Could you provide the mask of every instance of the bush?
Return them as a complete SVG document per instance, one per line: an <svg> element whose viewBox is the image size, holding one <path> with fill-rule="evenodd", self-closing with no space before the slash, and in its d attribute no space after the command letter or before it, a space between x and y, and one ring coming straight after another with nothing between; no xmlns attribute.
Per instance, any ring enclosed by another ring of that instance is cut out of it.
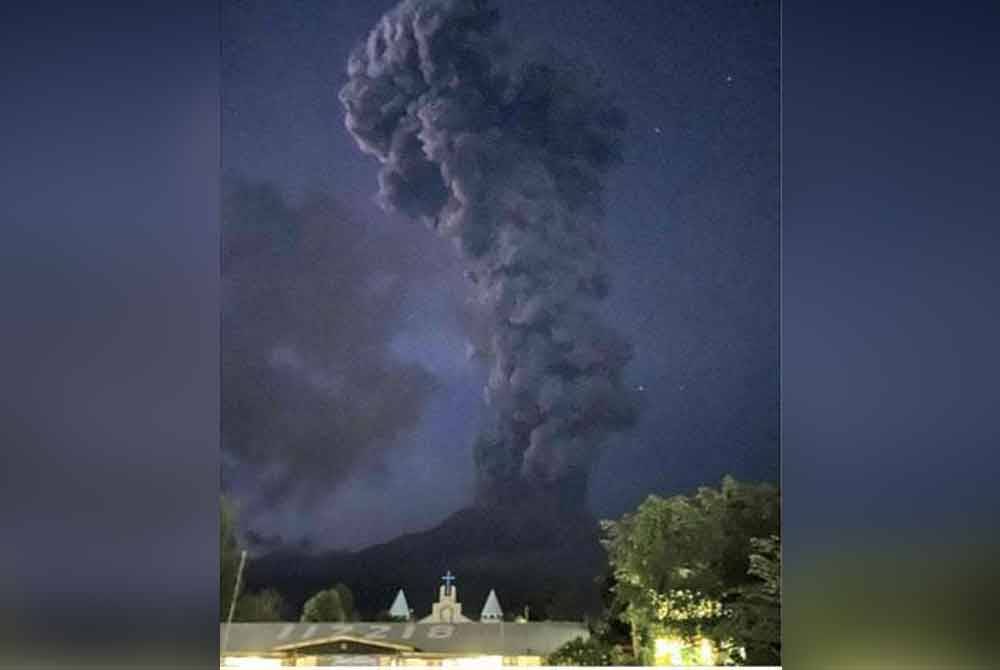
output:
<svg viewBox="0 0 1000 670"><path fill-rule="evenodd" d="M634 661L628 652L598 637L592 637L585 639L578 637L562 646L546 659L546 665L557 666L614 666L635 665Z"/></svg>
<svg viewBox="0 0 1000 670"><path fill-rule="evenodd" d="M322 591L311 597L304 605L301 617L301 622L343 622L352 620L354 616L353 605L353 597L349 589L344 584L339 584L333 588Z"/></svg>

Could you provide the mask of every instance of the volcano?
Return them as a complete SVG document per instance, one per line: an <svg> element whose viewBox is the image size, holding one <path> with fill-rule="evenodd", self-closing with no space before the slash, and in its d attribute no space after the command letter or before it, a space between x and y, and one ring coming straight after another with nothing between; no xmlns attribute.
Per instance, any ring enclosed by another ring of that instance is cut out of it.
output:
<svg viewBox="0 0 1000 670"><path fill-rule="evenodd" d="M475 442L477 502L430 529L356 552L313 555L284 551L255 561L249 584L279 588L296 609L311 594L342 581L353 590L362 615L369 617L388 607L397 589L404 588L418 613L428 610L439 578L447 569L457 574L467 612L476 614L492 587L509 613L530 607L532 619L578 619L601 608L597 580L607 565L595 521L585 504L588 475L612 436L635 425L638 398L624 381L624 370L632 355L631 345L602 315L602 303L609 295L603 196L609 171L623 161L624 112L593 71L569 63L511 59L511 46L498 28L499 12L489 0L405 0L384 14L348 57L347 81L340 91L345 127L361 151L379 161L377 202L383 209L424 225L455 246L491 333L487 352L491 367L483 394L489 414Z"/></svg>
<svg viewBox="0 0 1000 670"><path fill-rule="evenodd" d="M520 614L528 607L530 620L581 620L601 612L599 579L606 569L606 554L600 544L597 520L582 506L577 511L554 505L538 507L538 493L523 502L532 504L478 505L459 510L435 527L354 552L334 551L316 554L295 550L280 550L250 561L247 571L247 586L250 590L268 587L280 590L294 613L300 612L306 598L341 581L353 591L359 616L367 621L388 608L397 590L403 587L417 617L429 612L441 575L450 570L458 576L456 585L469 616L476 618L491 588L496 590L506 612Z"/></svg>

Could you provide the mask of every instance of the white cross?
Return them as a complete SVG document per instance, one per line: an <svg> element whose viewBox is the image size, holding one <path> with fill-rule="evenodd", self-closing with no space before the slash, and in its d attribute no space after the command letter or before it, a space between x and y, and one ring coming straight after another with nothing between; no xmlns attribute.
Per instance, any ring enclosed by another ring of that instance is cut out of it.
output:
<svg viewBox="0 0 1000 670"><path fill-rule="evenodd" d="M449 569L444 577L443 575L442 579L446 584L446 592L450 593L452 584L456 579L451 573Z"/></svg>

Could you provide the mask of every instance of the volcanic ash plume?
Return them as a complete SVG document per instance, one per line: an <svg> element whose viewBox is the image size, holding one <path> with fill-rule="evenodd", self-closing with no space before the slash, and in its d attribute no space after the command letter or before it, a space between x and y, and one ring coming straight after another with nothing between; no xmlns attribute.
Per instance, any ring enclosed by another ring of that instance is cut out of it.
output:
<svg viewBox="0 0 1000 670"><path fill-rule="evenodd" d="M625 119L588 74L576 68L531 63L510 71L507 47L495 32L499 15L488 3L465 0L419 0L403 2L385 16L349 59L349 81L339 95L346 109L346 125L361 149L381 161L378 199L383 207L426 222L442 236L454 239L491 320L491 371L484 397L493 414L476 447L481 502L493 504L535 492L553 491L581 503L590 467L611 434L630 425L636 415L631 395L623 386L622 371L630 357L630 346L597 317L597 307L609 290L600 225L605 174L620 159L619 140Z"/></svg>

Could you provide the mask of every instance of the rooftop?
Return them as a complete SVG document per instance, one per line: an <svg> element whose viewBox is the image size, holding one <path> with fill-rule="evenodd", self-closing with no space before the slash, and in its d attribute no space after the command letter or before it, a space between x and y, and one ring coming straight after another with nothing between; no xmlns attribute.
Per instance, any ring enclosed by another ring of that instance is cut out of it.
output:
<svg viewBox="0 0 1000 670"><path fill-rule="evenodd" d="M443 654L475 654L509 656L526 655L546 656L564 644L578 637L589 637L585 624L573 622L483 623L444 624L353 622L349 623L233 623L229 631L226 654L266 654L306 650L310 647L347 642L382 648L388 653L409 652ZM220 630L225 632L225 623Z"/></svg>

